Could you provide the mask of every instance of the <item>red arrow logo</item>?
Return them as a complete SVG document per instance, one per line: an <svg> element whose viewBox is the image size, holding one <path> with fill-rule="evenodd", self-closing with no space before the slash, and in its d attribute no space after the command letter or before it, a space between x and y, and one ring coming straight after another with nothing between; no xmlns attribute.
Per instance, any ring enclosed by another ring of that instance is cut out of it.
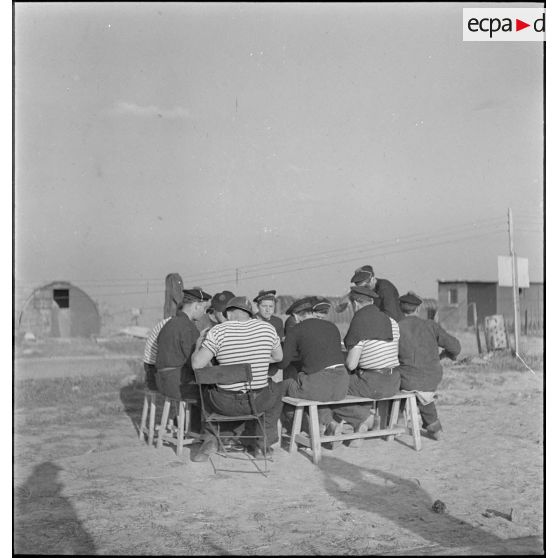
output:
<svg viewBox="0 0 558 558"><path fill-rule="evenodd" d="M519 31L524 29L531 26L529 25L531 24L526 23L523 21L519 19L516 19L516 31Z"/></svg>

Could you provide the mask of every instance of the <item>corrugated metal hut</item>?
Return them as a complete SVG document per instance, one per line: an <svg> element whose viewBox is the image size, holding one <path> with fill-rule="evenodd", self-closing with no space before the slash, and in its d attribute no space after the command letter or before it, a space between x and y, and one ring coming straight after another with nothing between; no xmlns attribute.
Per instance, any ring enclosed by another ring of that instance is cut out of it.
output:
<svg viewBox="0 0 558 558"><path fill-rule="evenodd" d="M439 318L443 326L454 330L465 329L473 325L473 302L476 306L478 323L482 326L485 317L491 315L503 315L507 327L513 330L513 291L511 287L502 287L495 281L445 280L438 280L438 296ZM529 334L538 334L542 331L544 319L544 282L531 282L529 287L519 289L519 301L521 324L521 332Z"/></svg>
<svg viewBox="0 0 558 558"><path fill-rule="evenodd" d="M27 299L24 304L18 320L18 328L20 332L31 332L37 337L88 337L98 335L100 331L101 321L97 305L84 291L66 281L56 281L37 288Z"/></svg>

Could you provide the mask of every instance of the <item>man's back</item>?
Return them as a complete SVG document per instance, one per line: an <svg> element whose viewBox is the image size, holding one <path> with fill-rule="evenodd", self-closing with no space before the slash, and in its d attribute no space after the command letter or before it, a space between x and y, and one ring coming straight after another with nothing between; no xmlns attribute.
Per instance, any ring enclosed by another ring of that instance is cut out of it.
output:
<svg viewBox="0 0 558 558"><path fill-rule="evenodd" d="M399 301L399 294L397 288L389 280L378 278L376 280L375 290L378 294L380 298L378 304L378 308L396 321L399 322L404 316L404 315L400 308Z"/></svg>
<svg viewBox="0 0 558 558"><path fill-rule="evenodd" d="M398 354L398 346L400 335L400 331L397 322L389 317L392 333L392 340L365 339L358 342L363 346L358 365L360 369L373 369L394 368L399 365Z"/></svg>
<svg viewBox="0 0 558 558"><path fill-rule="evenodd" d="M431 320L426 320L414 315L404 317L399 323L400 334L399 347L399 358L401 365L399 369L401 376L401 389L425 391L435 391L442 378L442 369L439 356L439 348L443 348L452 356L457 356L461 349L459 341L435 322Z"/></svg>
<svg viewBox="0 0 558 558"><path fill-rule="evenodd" d="M332 365L343 364L344 358L341 347L341 339L339 330L333 323L317 318L309 318L289 329L285 341L283 365L287 365L296 358L302 362L302 369L307 374L311 374Z"/></svg>
<svg viewBox="0 0 558 558"><path fill-rule="evenodd" d="M280 340L273 326L266 322L254 319L244 321L228 321L213 327L207 334L202 346L211 351L221 365L245 363L251 364L253 380L249 388L254 389L260 389L268 385L268 371L272 350L280 346ZM222 384L226 390L236 391L248 388L244 383Z"/></svg>
<svg viewBox="0 0 558 558"><path fill-rule="evenodd" d="M157 368L176 367L181 367L188 362L195 348L196 341L199 336L199 331L187 315L183 311L178 311L177 315L164 324L157 338L158 351L156 363Z"/></svg>

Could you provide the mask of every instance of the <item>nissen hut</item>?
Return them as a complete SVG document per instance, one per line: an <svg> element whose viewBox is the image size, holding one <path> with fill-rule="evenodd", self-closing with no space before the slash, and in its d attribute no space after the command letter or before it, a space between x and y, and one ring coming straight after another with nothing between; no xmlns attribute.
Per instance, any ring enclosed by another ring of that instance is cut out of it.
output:
<svg viewBox="0 0 558 558"><path fill-rule="evenodd" d="M58 281L37 288L27 299L19 316L18 328L21 333L31 332L37 337L56 337L60 338L97 336L100 331L101 321L97 306L93 300L82 290L68 282Z"/></svg>

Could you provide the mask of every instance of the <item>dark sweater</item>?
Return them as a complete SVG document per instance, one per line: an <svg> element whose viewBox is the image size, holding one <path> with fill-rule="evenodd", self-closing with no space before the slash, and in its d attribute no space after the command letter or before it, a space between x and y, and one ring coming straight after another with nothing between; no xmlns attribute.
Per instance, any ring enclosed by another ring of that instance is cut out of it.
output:
<svg viewBox="0 0 558 558"><path fill-rule="evenodd" d="M400 334L399 347L399 359L401 364L398 369L401 377L401 390L435 391L442 378L442 368L439 356L439 348L444 348L450 358L454 358L459 354L461 347L458 339L449 334L438 324L432 320L426 320L414 315L404 317L399 323Z"/></svg>
<svg viewBox="0 0 558 558"><path fill-rule="evenodd" d="M334 324L328 321L316 318L309 318L287 330L283 352L283 359L277 368L284 369L294 360L300 360L302 364L302 370L307 374L312 374L332 365L344 364L344 357L342 352L340 332Z"/></svg>
<svg viewBox="0 0 558 558"><path fill-rule="evenodd" d="M403 319L404 315L400 308L399 298L399 294L397 289L389 280L385 279L377 278L375 287L374 289L379 296L379 300L377 304L378 308L396 321L398 322Z"/></svg>
<svg viewBox="0 0 558 558"><path fill-rule="evenodd" d="M193 373L191 369L191 356L194 351L196 341L199 336L199 331L187 315L183 311L178 311L177 315L166 322L159 334L157 339L158 349L156 364L157 369L172 367L182 367L186 365L189 375L193 377Z"/></svg>
<svg viewBox="0 0 558 558"><path fill-rule="evenodd" d="M266 319L258 313L254 316L260 320L271 324L275 329L280 339L283 340L285 334L284 332L284 328L282 320L278 316L272 315L269 320Z"/></svg>

